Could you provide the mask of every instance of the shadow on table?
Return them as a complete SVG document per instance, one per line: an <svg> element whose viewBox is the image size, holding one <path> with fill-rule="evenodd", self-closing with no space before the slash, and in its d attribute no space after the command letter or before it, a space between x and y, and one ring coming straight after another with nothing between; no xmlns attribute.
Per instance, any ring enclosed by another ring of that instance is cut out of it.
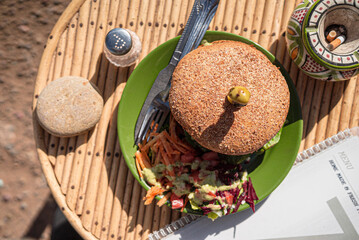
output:
<svg viewBox="0 0 359 240"><path fill-rule="evenodd" d="M24 235L23 237L26 238L30 238L39 239L45 230L48 225L50 225L56 209L56 204L54 200L50 194L43 206L39 211L37 215L32 222L31 226L29 227L27 231Z"/></svg>
<svg viewBox="0 0 359 240"><path fill-rule="evenodd" d="M55 212L54 215L52 225L51 240L62 240L66 239L77 240L82 240L81 236L80 236L67 220L60 209L60 208L57 207Z"/></svg>
<svg viewBox="0 0 359 240"><path fill-rule="evenodd" d="M202 228L197 230L196 225L196 221L189 225L187 225L183 228L177 231L172 239L178 239L182 240L191 239L204 239L210 236L214 238L220 233L225 231L229 229L233 229L233 236L231 236L231 239L241 239L241 236L236 235L237 231L236 226L240 225L240 224L253 216L254 214L250 208L246 209L246 210L217 219L213 221L205 217L200 218L201 224ZM262 201L256 205L256 212L260 212L260 209L267 200L267 198Z"/></svg>
<svg viewBox="0 0 359 240"><path fill-rule="evenodd" d="M52 196L50 194L45 203L36 216L33 221L31 225L27 231L22 238L29 239L40 239L45 231L50 225L51 231L51 240L61 240L65 239L78 240L82 239L72 227L56 204Z"/></svg>

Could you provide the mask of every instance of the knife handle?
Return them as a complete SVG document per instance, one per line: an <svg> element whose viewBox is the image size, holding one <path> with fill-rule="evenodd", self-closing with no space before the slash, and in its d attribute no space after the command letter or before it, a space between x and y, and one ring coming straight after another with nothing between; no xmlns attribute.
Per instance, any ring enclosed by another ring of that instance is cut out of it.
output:
<svg viewBox="0 0 359 240"><path fill-rule="evenodd" d="M195 0L194 4L191 11L189 18L187 21L186 25L170 61L170 65L176 66L181 58L182 58L194 47L195 39L197 39L199 33L206 32L210 22L215 14L212 14L211 13L213 9L217 9L219 0ZM208 18L211 14L213 16Z"/></svg>
<svg viewBox="0 0 359 240"><path fill-rule="evenodd" d="M200 0L195 0L194 4L192 8L191 12L184 29L175 49L175 50L170 61L170 65L177 66L182 54L182 52L187 41L190 35L192 27L193 27L198 17L197 10L200 6Z"/></svg>
<svg viewBox="0 0 359 240"><path fill-rule="evenodd" d="M183 57L187 54L193 49L197 48L199 44L207 30L210 23L213 18L216 11L218 7L219 1L220 0L208 0L206 1L205 1L200 15L198 19L198 23L193 27L184 49L183 48L182 57Z"/></svg>
<svg viewBox="0 0 359 240"><path fill-rule="evenodd" d="M188 52L185 51L190 51L193 49L196 49L200 44L208 28L208 27L214 16L218 7L218 4L212 7L210 11L205 20L204 24L202 25L206 26L200 29L198 34L196 38L192 47L192 49L186 49L183 52L183 56L187 54ZM190 39L189 41L191 41Z"/></svg>

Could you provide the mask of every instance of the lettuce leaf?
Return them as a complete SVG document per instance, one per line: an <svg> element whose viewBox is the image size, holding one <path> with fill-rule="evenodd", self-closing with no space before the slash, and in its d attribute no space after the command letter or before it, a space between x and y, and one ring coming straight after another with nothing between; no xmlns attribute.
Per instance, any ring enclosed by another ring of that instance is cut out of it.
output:
<svg viewBox="0 0 359 240"><path fill-rule="evenodd" d="M261 148L265 150L263 151L265 151L272 147L279 142L281 136L282 130L284 128L281 128L277 134L268 142Z"/></svg>

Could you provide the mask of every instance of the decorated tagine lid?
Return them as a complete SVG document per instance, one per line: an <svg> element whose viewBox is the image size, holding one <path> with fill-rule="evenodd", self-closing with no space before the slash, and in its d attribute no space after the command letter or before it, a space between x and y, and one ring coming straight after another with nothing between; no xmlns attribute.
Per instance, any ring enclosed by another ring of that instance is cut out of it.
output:
<svg viewBox="0 0 359 240"><path fill-rule="evenodd" d="M304 0L295 9L289 21L287 31L287 42L290 55L293 60L304 73L313 78L330 81L339 81L349 79L359 73L359 0Z"/></svg>

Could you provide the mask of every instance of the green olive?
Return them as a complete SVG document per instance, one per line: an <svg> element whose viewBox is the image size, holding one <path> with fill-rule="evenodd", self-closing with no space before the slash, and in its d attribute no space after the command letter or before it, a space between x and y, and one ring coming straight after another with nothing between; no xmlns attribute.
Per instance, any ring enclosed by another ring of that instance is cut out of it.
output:
<svg viewBox="0 0 359 240"><path fill-rule="evenodd" d="M247 88L239 86L237 86L232 88L231 88L228 93L227 98L230 103L234 105L241 105L243 106L248 104L250 97L250 93Z"/></svg>
<svg viewBox="0 0 359 240"><path fill-rule="evenodd" d="M204 39L204 40L201 41L201 45L206 46L212 45L212 43L211 43Z"/></svg>

